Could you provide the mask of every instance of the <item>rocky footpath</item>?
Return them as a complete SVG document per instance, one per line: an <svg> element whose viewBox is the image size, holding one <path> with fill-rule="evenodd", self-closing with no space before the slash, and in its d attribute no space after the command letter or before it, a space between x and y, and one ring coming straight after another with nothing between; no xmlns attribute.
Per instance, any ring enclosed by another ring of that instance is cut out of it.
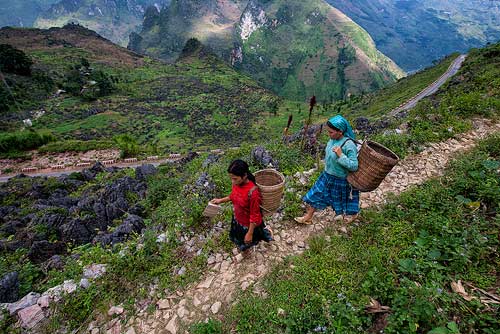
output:
<svg viewBox="0 0 500 334"><path fill-rule="evenodd" d="M333 222L333 213L329 209L315 214L312 225L297 225L291 222L283 221L279 213L268 219L268 224L274 231L275 241L267 244L263 242L251 252L245 256L235 251L231 254L215 254L207 259L209 268L199 282L157 301L155 311L149 314L145 308L129 318L123 313L105 324L93 322L87 327L87 331L92 334L103 333L111 334L124 333L130 334L139 333L169 334L186 333L189 326L193 322L206 320L210 317L220 317L231 306L238 291L250 289L257 294L266 295L258 281L267 274L274 264L281 262L287 256L300 254L308 248L308 239L313 235L321 232L327 227L332 228L341 234L348 234L350 229L357 226L356 222L349 224ZM500 131L500 125L487 120L479 119L474 121L473 130L455 139L451 139L441 143L432 144L422 152L409 157L396 166L376 191L362 194L361 204L365 208L384 204L387 195L391 193L396 195L431 178L440 176L449 161L455 156L474 147L477 141L494 132ZM314 171L295 176L305 181ZM302 194L297 194L298 200Z"/></svg>

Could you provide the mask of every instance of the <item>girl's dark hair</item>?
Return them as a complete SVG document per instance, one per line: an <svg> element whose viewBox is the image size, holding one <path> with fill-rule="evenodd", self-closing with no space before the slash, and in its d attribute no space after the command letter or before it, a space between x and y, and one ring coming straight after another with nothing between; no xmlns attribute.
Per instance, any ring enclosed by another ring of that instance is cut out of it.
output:
<svg viewBox="0 0 500 334"><path fill-rule="evenodd" d="M237 159L232 162L229 166L227 172L240 177L244 177L246 175L248 179L252 181L254 184L256 181L254 175L249 171L249 167L247 163L243 160Z"/></svg>
<svg viewBox="0 0 500 334"><path fill-rule="evenodd" d="M334 126L330 121L326 121L328 122L326 123L328 127L332 128L331 129L343 132L343 131Z"/></svg>

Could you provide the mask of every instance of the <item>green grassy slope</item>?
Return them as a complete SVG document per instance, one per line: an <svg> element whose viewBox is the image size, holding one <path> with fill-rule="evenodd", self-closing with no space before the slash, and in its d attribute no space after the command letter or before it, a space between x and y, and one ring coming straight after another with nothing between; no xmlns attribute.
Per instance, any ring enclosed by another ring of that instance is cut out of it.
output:
<svg viewBox="0 0 500 334"><path fill-rule="evenodd" d="M53 131L58 139L109 139L118 134L132 134L141 144L153 144L164 150L180 151L218 146L225 147L264 136L270 130L265 120L269 117L276 117L280 99L271 93L261 88L250 78L240 75L209 52L202 51L201 47L174 64L166 64L136 55L118 47L95 35L87 35L68 31L79 30L88 31L83 28L74 26L61 29L52 29L48 31L30 30L3 30L0 43L11 43L23 50L33 59L35 72L40 73L39 77L26 77L5 74L18 103L6 103L7 110L2 113L2 127L5 132L20 129L22 119L32 118L33 128L38 130L47 129ZM69 91L78 80L89 83L89 78L83 72L98 73L103 73L113 87L111 94L93 99L77 93L48 98L58 87ZM38 90L32 89L39 80L50 87L37 95ZM46 39L64 38L65 46L55 43L48 45ZM43 111L43 117L33 117L38 111ZM5 96L9 95L2 84ZM289 115L280 115L284 120ZM87 61L88 67L81 65Z"/></svg>

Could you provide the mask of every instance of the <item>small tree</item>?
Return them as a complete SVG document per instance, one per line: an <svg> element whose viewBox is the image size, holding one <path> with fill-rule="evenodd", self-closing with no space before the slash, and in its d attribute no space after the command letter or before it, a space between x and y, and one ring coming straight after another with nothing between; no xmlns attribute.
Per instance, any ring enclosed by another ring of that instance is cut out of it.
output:
<svg viewBox="0 0 500 334"><path fill-rule="evenodd" d="M8 73L12 73L27 76L31 76L31 67L33 63L29 57L22 51L15 48L8 44L0 44L0 71Z"/></svg>
<svg viewBox="0 0 500 334"><path fill-rule="evenodd" d="M80 66L74 66L66 73L64 83L63 89L74 95L79 95L83 86L85 83L85 79L80 70Z"/></svg>
<svg viewBox="0 0 500 334"><path fill-rule="evenodd" d="M190 38L185 44L185 45L181 53L181 57L186 57L191 55L203 47L202 43L197 39L195 38Z"/></svg>
<svg viewBox="0 0 500 334"><path fill-rule="evenodd" d="M140 149L138 144L135 138L128 134L122 134L114 137L114 140L120 149L120 156L121 158L125 158L133 156L135 156L139 153Z"/></svg>

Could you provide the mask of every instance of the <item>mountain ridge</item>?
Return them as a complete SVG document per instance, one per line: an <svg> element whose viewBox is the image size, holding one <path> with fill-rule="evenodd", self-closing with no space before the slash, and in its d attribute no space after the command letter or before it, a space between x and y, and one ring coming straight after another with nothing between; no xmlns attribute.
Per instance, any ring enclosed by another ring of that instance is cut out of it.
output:
<svg viewBox="0 0 500 334"><path fill-rule="evenodd" d="M361 0L357 1L345 0L326 0L333 6L341 10L370 33L378 48L404 69L411 72L421 69L430 65L435 61L453 52L465 52L472 47L480 47L489 42L493 43L500 40L500 5L492 1L477 0L467 1L446 1L423 0L410 1L388 0Z"/></svg>
<svg viewBox="0 0 500 334"><path fill-rule="evenodd" d="M48 9L40 13L33 24L34 28L49 28L55 26L62 26L68 23L77 23L97 32L107 38L122 46L127 46L130 33L139 30L141 26L144 14L149 6L158 10L169 3L169 0L129 0L125 1L117 0L60 0Z"/></svg>
<svg viewBox="0 0 500 334"><path fill-rule="evenodd" d="M396 79L402 76L403 72L389 59L375 49L375 45L368 34L347 17L321 0L304 3L297 1L237 1L227 2L209 1L202 4L194 1L174 1L154 18L144 18L148 23L140 34L132 36L129 46L132 50L172 61L176 58L184 42L191 37L195 37L211 47L221 57L254 78L266 87L285 97L305 100L308 96L315 95L322 99L342 99L349 94L372 90ZM355 76L362 78L357 83Z"/></svg>

